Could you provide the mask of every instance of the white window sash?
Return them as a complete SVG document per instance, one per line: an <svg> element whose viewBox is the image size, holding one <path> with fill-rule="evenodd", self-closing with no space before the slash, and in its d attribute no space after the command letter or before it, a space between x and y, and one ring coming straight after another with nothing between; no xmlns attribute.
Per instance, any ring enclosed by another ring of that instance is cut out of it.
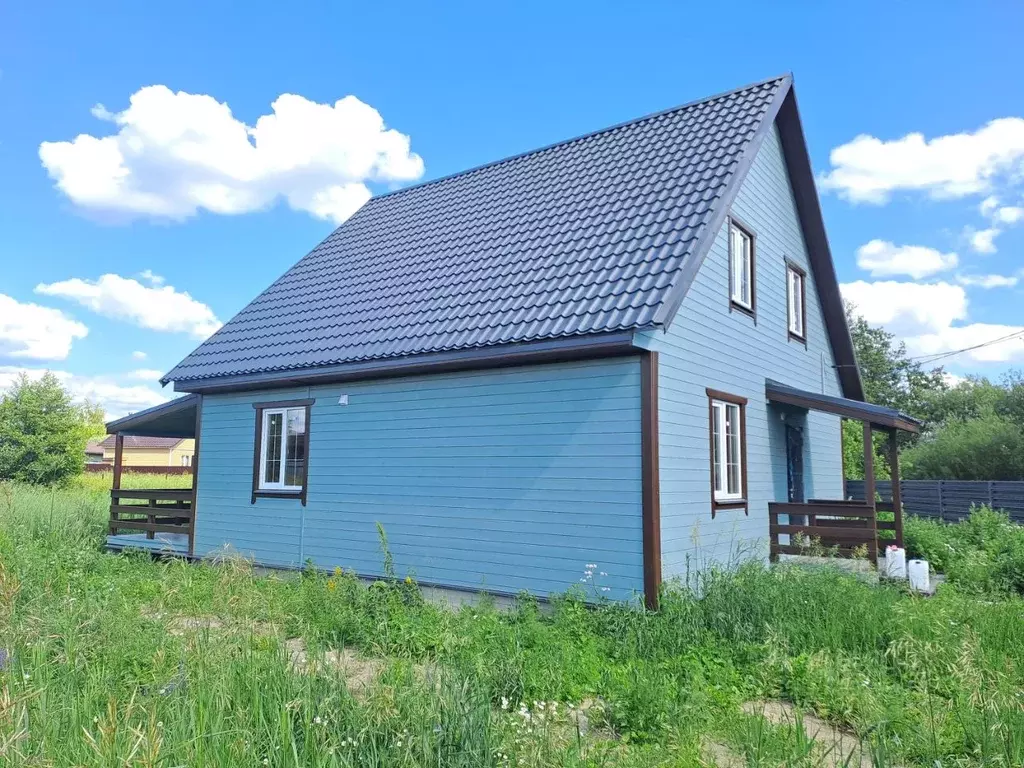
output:
<svg viewBox="0 0 1024 768"><path fill-rule="evenodd" d="M715 476L714 501L726 501L743 499L742 481L742 442L743 436L740 429L740 405L719 401L712 401L713 426L712 433L715 444L714 449ZM733 441L732 449L737 470L735 482L731 488L728 457L730 436ZM727 425L729 421L727 415L731 411L733 415L732 421L734 428L731 435L727 434Z"/></svg>
<svg viewBox="0 0 1024 768"><path fill-rule="evenodd" d="M749 309L752 308L752 240L743 230L733 225L730 232L732 264L731 262L732 286L731 299L736 303Z"/></svg>
<svg viewBox="0 0 1024 768"><path fill-rule="evenodd" d="M302 410L295 408L269 408L262 411L259 486L259 490L302 491L302 485L288 485L284 482L288 457L287 450L288 417L289 411ZM268 480L266 476L266 465L267 451L269 444L269 427L270 418L275 415L280 415L282 423L279 441L280 456L278 480Z"/></svg>
<svg viewBox="0 0 1024 768"><path fill-rule="evenodd" d="M789 284L789 329L793 334L803 337L805 332L805 319L803 315L803 295L805 288L803 276L791 268L788 270Z"/></svg>

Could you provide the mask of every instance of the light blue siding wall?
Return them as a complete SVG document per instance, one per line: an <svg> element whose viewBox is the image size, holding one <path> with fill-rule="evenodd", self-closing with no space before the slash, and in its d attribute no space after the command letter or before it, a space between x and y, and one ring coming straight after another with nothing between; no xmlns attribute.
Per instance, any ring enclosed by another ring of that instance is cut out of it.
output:
<svg viewBox="0 0 1024 768"><path fill-rule="evenodd" d="M649 333L643 344L660 352L660 458L663 573L666 579L714 562L731 562L738 554L766 556L768 531L767 502L787 499L785 431L780 409L766 405L764 383L767 377L811 391L841 394L777 133L774 129L767 137L733 205L732 212L756 233L756 319L729 309L727 226L720 231L669 331ZM712 521L707 387L747 397L747 441L749 516L734 510L721 511ZM806 497L842 498L840 419L826 414L793 412L789 415L804 426ZM803 266L807 271L807 346L787 340L786 258Z"/></svg>
<svg viewBox="0 0 1024 768"><path fill-rule="evenodd" d="M595 576L610 597L627 598L642 591L639 361L628 358L204 397L195 548L197 556L213 553L228 545L264 564L297 567L308 559L324 569L339 566L366 575L381 575L383 563L375 523L383 524L399 575L413 572L422 582L511 593L526 589L542 596L578 585L588 562L608 577ZM260 499L250 505L254 431L254 402L314 396L310 422L310 463L307 507L288 499ZM342 393L349 395L348 406L337 404Z"/></svg>

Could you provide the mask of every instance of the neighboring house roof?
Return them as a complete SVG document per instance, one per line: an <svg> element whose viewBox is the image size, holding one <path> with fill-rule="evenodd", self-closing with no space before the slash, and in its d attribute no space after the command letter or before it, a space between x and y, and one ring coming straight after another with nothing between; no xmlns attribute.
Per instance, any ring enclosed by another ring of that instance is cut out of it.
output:
<svg viewBox="0 0 1024 768"><path fill-rule="evenodd" d="M764 136L788 100L796 132L782 133L787 159L797 143L798 184L810 188L812 202L804 199L801 214L812 258L827 266L822 299L837 302L828 319L834 349L854 359L800 128L789 76L776 78L454 175L375 197L164 377L183 391L200 391L211 380L253 383L290 372L456 353L493 353L493 347L572 340L667 326L676 312ZM862 399L856 367L843 373L845 394Z"/></svg>
<svg viewBox="0 0 1024 768"><path fill-rule="evenodd" d="M84 453L87 455L103 455L103 447L100 440L89 440L86 444Z"/></svg>
<svg viewBox="0 0 1024 768"><path fill-rule="evenodd" d="M174 437L154 437L125 435L123 446L126 449L132 448L145 449L173 448L182 442L182 438ZM115 443L115 435L109 435L99 444L104 448L113 448Z"/></svg>

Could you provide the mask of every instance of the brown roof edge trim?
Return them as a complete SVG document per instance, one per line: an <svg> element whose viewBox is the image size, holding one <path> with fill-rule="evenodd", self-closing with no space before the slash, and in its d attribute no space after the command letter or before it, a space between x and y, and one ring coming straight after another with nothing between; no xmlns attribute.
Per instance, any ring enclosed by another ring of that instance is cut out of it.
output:
<svg viewBox="0 0 1024 768"><path fill-rule="evenodd" d="M587 359L637 354L643 351L633 344L634 331L630 331L585 335L558 340L512 345L496 345L492 347L374 361L326 367L176 382L175 391L205 393L304 386L370 379L387 378Z"/></svg>
<svg viewBox="0 0 1024 768"><path fill-rule="evenodd" d="M658 610L662 578L660 500L660 480L658 392L658 352L644 352L640 358L641 388L641 459L642 481L642 537L643 571L645 606L650 610Z"/></svg>
<svg viewBox="0 0 1024 768"><path fill-rule="evenodd" d="M777 119L785 162L818 296L844 397L861 401L865 400L863 387L856 361L852 339L846 320L845 312L821 210L808 151L798 109L795 91L791 88L782 105Z"/></svg>
<svg viewBox="0 0 1024 768"><path fill-rule="evenodd" d="M779 90L766 111L761 123L748 143L724 192L715 204L715 208L694 248L692 258L688 259L678 271L671 289L654 316L654 324L662 328L668 327L676 315L715 239L729 215L732 204L766 136L772 128L785 99L792 90L792 75L786 75L782 80Z"/></svg>

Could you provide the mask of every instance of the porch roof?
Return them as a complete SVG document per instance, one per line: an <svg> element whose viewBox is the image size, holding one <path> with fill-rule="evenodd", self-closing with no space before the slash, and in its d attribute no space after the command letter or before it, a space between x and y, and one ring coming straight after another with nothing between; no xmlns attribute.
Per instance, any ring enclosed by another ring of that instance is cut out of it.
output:
<svg viewBox="0 0 1024 768"><path fill-rule="evenodd" d="M155 437L195 438L197 410L200 396L193 394L174 399L170 401L107 423L106 427L108 434L116 434Z"/></svg>
<svg viewBox="0 0 1024 768"><path fill-rule="evenodd" d="M765 383L767 399L771 401L835 414L844 417L854 419L887 429L898 429L915 433L920 432L921 422L898 410L870 403L798 389L769 379Z"/></svg>

